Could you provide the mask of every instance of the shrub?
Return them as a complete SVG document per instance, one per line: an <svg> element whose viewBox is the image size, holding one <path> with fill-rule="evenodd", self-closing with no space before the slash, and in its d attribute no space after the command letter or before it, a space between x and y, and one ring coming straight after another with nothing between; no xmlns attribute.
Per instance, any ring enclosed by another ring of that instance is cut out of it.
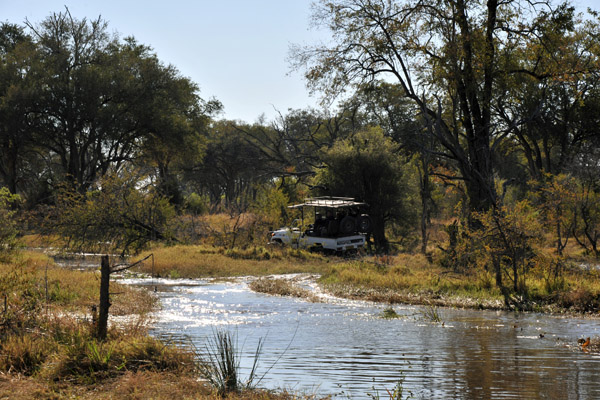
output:
<svg viewBox="0 0 600 400"><path fill-rule="evenodd" d="M570 308L578 312L586 312L597 311L600 305L599 300L597 295L595 295L589 290L585 288L580 288L564 293L560 296L559 303L562 306L566 308Z"/></svg>
<svg viewBox="0 0 600 400"><path fill-rule="evenodd" d="M3 221L0 224L0 262L5 262L10 261L19 245L17 238L17 230L14 218L15 211L11 208L20 201L20 196L11 194L7 188L3 187L0 190L0 221Z"/></svg>

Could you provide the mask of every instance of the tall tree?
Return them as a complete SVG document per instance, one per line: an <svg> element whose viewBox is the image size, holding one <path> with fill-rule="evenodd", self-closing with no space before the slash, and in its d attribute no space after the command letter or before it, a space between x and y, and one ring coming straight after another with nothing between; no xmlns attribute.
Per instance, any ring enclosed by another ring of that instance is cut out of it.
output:
<svg viewBox="0 0 600 400"><path fill-rule="evenodd" d="M34 144L31 130L34 100L32 83L25 72L35 63L35 52L31 40L24 32L22 28L14 24L2 23L0 27L0 179L12 193L16 193L23 185L28 167L28 163L37 156L33 150Z"/></svg>
<svg viewBox="0 0 600 400"><path fill-rule="evenodd" d="M493 117L498 82L510 74L527 74L529 70L507 71L500 69L499 59L508 55L521 42L536 42L538 15L553 12L549 2L500 1L444 0L397 1L391 0L321 0L316 5L313 17L316 23L328 27L333 35L333 44L327 45L292 49L295 66L307 68L306 76L312 88L324 90L326 94L340 94L352 83L385 80L396 82L402 89L402 94L413 102L432 123L431 133L444 148L443 157L453 160L465 184L471 210L487 210L497 202L492 154L497 141L505 136L506 132L499 129Z"/></svg>
<svg viewBox="0 0 600 400"><path fill-rule="evenodd" d="M40 61L30 73L37 82L38 114L37 128L40 141L49 152L47 157L59 165L63 174L75 185L83 189L88 188L101 170L107 171L110 162L118 158L124 158L131 141L119 136L120 129L108 136L103 130L102 119L109 120L116 90L115 80L110 77L112 71L110 59L118 47L115 39L108 36L106 22L99 18L90 22L85 19L80 21L73 18L68 11L61 13L56 13L47 18L37 27L28 22L27 24L38 47Z"/></svg>
<svg viewBox="0 0 600 400"><path fill-rule="evenodd" d="M342 106L360 110L358 118L363 120L365 124L381 127L385 135L398 145L399 151L405 156L414 158L416 168L419 175L419 194L421 202L420 218L421 242L421 253L426 254L433 206L432 194L433 186L431 179L433 165L436 160L435 153L436 148L431 135L424 130L431 127L427 118L421 118L419 110L406 98L402 96L402 89L397 85L384 82L378 82L373 84L363 85L358 88L355 95Z"/></svg>
<svg viewBox="0 0 600 400"><path fill-rule="evenodd" d="M261 159L272 175L280 177L283 185L288 177L294 178L298 182L306 183L308 178L314 175L314 171L321 166L323 153L339 138L348 137L356 128L353 116L344 110L334 115L310 109L288 110L287 114L281 114L268 125L256 125L251 128L240 126L236 128L244 133L245 141L261 155Z"/></svg>
<svg viewBox="0 0 600 400"><path fill-rule="evenodd" d="M366 128L350 138L340 139L324 155L325 168L320 169L315 178L322 194L336 196L351 196L366 202L369 206L369 214L373 221L373 234L376 246L379 251L388 251L389 245L385 232L387 223L404 219L404 223L411 218L407 211L408 186L403 175L401 159L397 154L397 146L389 138L385 138L380 128Z"/></svg>
<svg viewBox="0 0 600 400"><path fill-rule="evenodd" d="M143 155L146 162L156 169L160 188L171 197L177 197L177 190L169 190L172 179L170 168L175 154L197 149L197 139L207 122L206 113L214 103L203 103L198 94L197 86L188 79L181 76L173 66L164 66L148 46L140 45L132 37L121 41L108 33L107 23L100 18L94 20L76 19L67 11L53 14L37 26L27 22L37 49L39 62L28 73L35 84L36 107L35 112L37 143L45 149L50 168L69 182L81 192L85 191L100 177Z"/></svg>
<svg viewBox="0 0 600 400"><path fill-rule="evenodd" d="M211 115L218 113L223 107L217 100L204 101L199 95L198 86L187 78L181 76L175 67L162 65L156 57L148 53L149 49L138 45L131 38L128 42L128 51L141 52L140 56L134 56L140 78L137 90L143 99L137 102L134 112L141 136L138 143L140 143L139 162L153 169L160 190L173 204L181 205L183 201L180 178L181 171L192 167L201 161L206 143Z"/></svg>
<svg viewBox="0 0 600 400"><path fill-rule="evenodd" d="M249 144L245 139L245 133L254 129L250 126L240 127L230 121L218 121L211 124L207 134L205 151L200 163L188 169L188 179L195 182L205 194L207 191L214 209L221 207L227 210L241 212L246 210L255 194L255 185L261 182L267 181L273 177L267 172L268 166L256 147Z"/></svg>
<svg viewBox="0 0 600 400"><path fill-rule="evenodd" d="M545 174L557 175L568 171L578 155L600 138L597 127L600 122L600 92L597 87L600 82L600 26L595 19L582 20L581 16L574 14L574 8L564 4L549 14L539 16L539 42L524 44L503 60L504 69L527 69L531 73L512 76L501 85L497 112L526 161L526 166L531 178L542 181Z"/></svg>

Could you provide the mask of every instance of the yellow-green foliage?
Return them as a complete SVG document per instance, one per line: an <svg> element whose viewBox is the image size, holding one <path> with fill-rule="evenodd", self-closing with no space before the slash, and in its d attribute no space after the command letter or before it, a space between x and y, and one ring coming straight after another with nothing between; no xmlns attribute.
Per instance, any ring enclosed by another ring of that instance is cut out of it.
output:
<svg viewBox="0 0 600 400"><path fill-rule="evenodd" d="M5 261L9 261L15 250L18 246L17 233L16 225L14 219L15 212L11 209L11 205L20 202L20 197L11 193L6 187L0 187L0 262Z"/></svg>
<svg viewBox="0 0 600 400"><path fill-rule="evenodd" d="M469 295L473 297L482 297L487 290L487 297L496 298L498 294L496 289L481 283L488 280L485 276L460 274L452 272L429 262L425 256L420 255L402 255L391 257L387 256L382 264L381 257L367 258L360 261L354 261L334 265L321 277L321 282L325 284L347 284L371 289L401 291L416 293L442 294L449 295Z"/></svg>
<svg viewBox="0 0 600 400"><path fill-rule="evenodd" d="M232 216L228 214L220 213L218 214L210 214L199 217L197 223L202 231L202 238L201 242L210 246L218 246L230 248L242 246L250 246L258 243L263 244L267 242L268 225L257 214L251 213L244 213Z"/></svg>
<svg viewBox="0 0 600 400"><path fill-rule="evenodd" d="M227 250L219 247L205 246L192 246L176 245L178 246L156 248L146 253L140 254L141 259L150 253L154 253L154 271L155 275L166 277L198 278L205 277L244 276L250 275L259 276L271 274L305 272L322 272L328 264L329 260L325 257L300 250L257 247L253 247L246 249L233 249ZM141 270L147 273L152 273L152 263L150 259L141 265Z"/></svg>
<svg viewBox="0 0 600 400"><path fill-rule="evenodd" d="M265 224L278 227L284 223L288 211L287 207L290 202L288 197L281 188L275 187L274 185L260 186L255 202L252 204L252 208L255 213L261 217Z"/></svg>

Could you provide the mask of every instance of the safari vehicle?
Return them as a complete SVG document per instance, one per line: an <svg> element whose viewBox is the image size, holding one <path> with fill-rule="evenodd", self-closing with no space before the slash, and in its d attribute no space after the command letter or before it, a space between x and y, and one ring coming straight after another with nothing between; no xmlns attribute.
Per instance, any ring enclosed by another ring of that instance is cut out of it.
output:
<svg viewBox="0 0 600 400"><path fill-rule="evenodd" d="M372 231L372 221L368 215L360 213L367 205L361 202L356 202L353 198L341 197L317 197L305 199L304 203L288 206L288 208L301 210L301 218L295 220L290 227L283 227L271 233L270 243L275 244L289 245L296 248L305 248L313 250L326 250L340 252L362 248L366 242L366 235ZM314 215L314 221L305 226L305 217L308 213Z"/></svg>

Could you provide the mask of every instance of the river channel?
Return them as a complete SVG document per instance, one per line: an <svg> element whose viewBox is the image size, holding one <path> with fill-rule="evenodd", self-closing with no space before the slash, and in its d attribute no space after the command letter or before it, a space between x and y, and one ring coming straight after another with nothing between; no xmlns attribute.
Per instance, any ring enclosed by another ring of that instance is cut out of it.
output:
<svg viewBox="0 0 600 400"><path fill-rule="evenodd" d="M275 389L284 388L297 392L356 399L370 398L369 394L389 398L386 391L401 382L405 393L411 392L418 399L591 399L600 398L600 356L581 351L576 342L577 338L600 335L600 324L594 319L555 317L541 314L447 309L438 309L443 323L435 323L424 316L422 306L396 306L395 310L402 318L385 319L380 316L384 305L324 297L325 302L312 303L304 300L256 293L247 288L251 277L229 281L207 280L168 280L128 279L129 284L155 286L163 308L157 315L152 334L178 342L190 341L202 349L218 328L236 333L242 356L243 377L247 373L260 338L265 339L257 375L264 377L259 386ZM304 285L318 291L311 278L305 278Z"/></svg>

